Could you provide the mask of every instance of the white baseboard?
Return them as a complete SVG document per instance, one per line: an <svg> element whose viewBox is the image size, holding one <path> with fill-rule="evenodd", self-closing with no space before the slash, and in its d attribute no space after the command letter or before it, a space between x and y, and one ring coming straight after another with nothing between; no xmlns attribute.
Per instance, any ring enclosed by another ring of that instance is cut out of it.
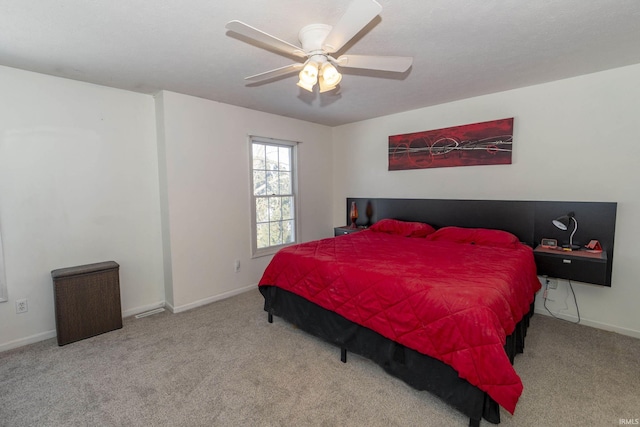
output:
<svg viewBox="0 0 640 427"><path fill-rule="evenodd" d="M0 352L2 352L34 343L48 339L56 337L56 330L39 333L28 337L22 338L12 341L6 343L0 344Z"/></svg>
<svg viewBox="0 0 640 427"><path fill-rule="evenodd" d="M580 324L591 327L617 333L635 338L640 338L640 331L624 328L600 322L594 321L581 317ZM570 315L562 313L552 313L555 317L575 323L578 321L578 317L574 315ZM551 314L543 308L537 308L535 308L534 313L544 315L552 318Z"/></svg>
<svg viewBox="0 0 640 427"><path fill-rule="evenodd" d="M187 304L179 306L173 306L167 303L166 306L172 313L178 313L182 312L205 305L218 301L229 298L233 296L241 294L257 288L257 284L252 284L247 286L210 297Z"/></svg>

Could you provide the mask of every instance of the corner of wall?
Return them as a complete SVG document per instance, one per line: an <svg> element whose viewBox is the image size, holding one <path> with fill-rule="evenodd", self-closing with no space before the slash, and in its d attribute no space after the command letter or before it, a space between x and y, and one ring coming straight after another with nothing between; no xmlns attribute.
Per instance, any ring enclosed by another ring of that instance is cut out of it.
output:
<svg viewBox="0 0 640 427"><path fill-rule="evenodd" d="M161 223L162 245L164 280L164 293L167 304L171 307L174 301L173 294L173 285L172 262L170 232L170 224L168 198L168 183L167 172L166 149L165 114L164 95L164 90L154 94L156 122L158 166L160 193L160 203Z"/></svg>

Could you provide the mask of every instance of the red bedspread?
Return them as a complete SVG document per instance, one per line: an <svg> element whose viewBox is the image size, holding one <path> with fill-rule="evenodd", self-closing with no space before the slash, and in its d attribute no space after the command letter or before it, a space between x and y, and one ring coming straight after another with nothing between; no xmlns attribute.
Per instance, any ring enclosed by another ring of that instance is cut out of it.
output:
<svg viewBox="0 0 640 427"><path fill-rule="evenodd" d="M349 235L310 242L284 248L276 254L264 273L259 285L274 285L294 293L401 344L448 364L458 371L460 376L489 394L499 404L513 414L523 387L504 350L507 335L513 332L517 323L528 312L535 293L540 287L531 248L519 244L512 248L506 248L427 240L423 238L409 238L367 230Z"/></svg>

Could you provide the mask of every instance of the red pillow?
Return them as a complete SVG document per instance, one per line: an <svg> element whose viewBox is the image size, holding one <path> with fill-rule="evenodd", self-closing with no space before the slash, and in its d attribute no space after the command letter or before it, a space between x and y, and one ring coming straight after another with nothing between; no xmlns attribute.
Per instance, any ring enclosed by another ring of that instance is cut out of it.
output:
<svg viewBox="0 0 640 427"><path fill-rule="evenodd" d="M428 224L419 222L410 222L393 219L384 219L377 222L370 227L371 231L381 232L409 237L425 237L436 231L434 228Z"/></svg>
<svg viewBox="0 0 640 427"><path fill-rule="evenodd" d="M497 246L508 247L519 243L519 239L514 235L508 232L502 230L478 228L466 228L449 226L440 229L428 236L428 240L437 241L448 241L460 243L468 243L489 246Z"/></svg>

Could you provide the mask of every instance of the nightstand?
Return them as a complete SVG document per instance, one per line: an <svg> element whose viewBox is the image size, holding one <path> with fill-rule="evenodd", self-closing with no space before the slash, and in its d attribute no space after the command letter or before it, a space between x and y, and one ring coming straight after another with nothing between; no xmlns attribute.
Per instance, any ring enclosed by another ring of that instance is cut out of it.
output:
<svg viewBox="0 0 640 427"><path fill-rule="evenodd" d="M359 227L355 228L348 226L343 226L339 227L335 227L334 230L334 236L338 236L345 235L365 230L367 228L363 227Z"/></svg>
<svg viewBox="0 0 640 427"><path fill-rule="evenodd" d="M545 275L551 277L588 283L606 286L611 286L611 278L607 271L607 255L605 251L598 253L589 252L585 250L567 251L560 249L544 248L539 246L534 249L534 255L537 267L537 271L538 275Z"/></svg>

